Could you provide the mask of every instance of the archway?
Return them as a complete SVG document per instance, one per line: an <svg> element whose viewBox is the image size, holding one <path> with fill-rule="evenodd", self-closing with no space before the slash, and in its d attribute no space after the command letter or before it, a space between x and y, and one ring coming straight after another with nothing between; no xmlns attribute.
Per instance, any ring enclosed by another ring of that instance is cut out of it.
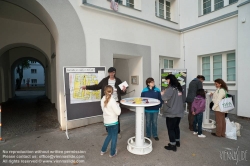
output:
<svg viewBox="0 0 250 166"><path fill-rule="evenodd" d="M46 71L45 64L44 64L40 61L38 59L31 57L25 57L17 60L13 63L11 67L12 79L12 89L14 92L16 97L17 96L23 96L42 95L46 95L45 91L48 89L46 82L49 80L46 80L48 74Z"/></svg>
<svg viewBox="0 0 250 166"><path fill-rule="evenodd" d="M37 47L48 56L48 61L50 65L48 69L50 74L49 78L51 81L51 86L47 86L50 88L48 96L51 98L51 102L54 103L57 110L58 120L64 130L65 128L65 120L64 115L65 107L63 81L63 77L62 70L63 66L78 66L86 65L86 50L85 37L81 23L75 10L70 1L66 0L56 1L32 0L24 0L20 1L12 0L0 0L0 20L1 24L0 31L0 37L8 39L6 40L0 41L0 48L16 43L25 44L31 44ZM11 81L11 69L5 69L4 74L8 77L4 81L7 86ZM8 88L5 92L5 98L6 100L12 96L11 88ZM62 18L62 11L67 18ZM0 50L0 56L2 52L6 52ZM74 55L74 59L70 58ZM1 28L4 33L1 33ZM16 27L18 23L18 30ZM9 28L11 24L12 28ZM14 36L13 38L9 36ZM8 54L8 52L4 54Z"/></svg>

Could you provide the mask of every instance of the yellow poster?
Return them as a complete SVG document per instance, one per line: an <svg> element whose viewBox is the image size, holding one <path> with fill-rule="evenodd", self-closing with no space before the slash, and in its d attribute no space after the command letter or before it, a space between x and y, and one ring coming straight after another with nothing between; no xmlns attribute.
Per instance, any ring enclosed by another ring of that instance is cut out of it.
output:
<svg viewBox="0 0 250 166"><path fill-rule="evenodd" d="M97 91L89 90L84 90L80 88L83 86L94 85L99 83L100 79L99 81L98 73L69 73L69 77L70 95L70 102L71 104L80 103L91 102L96 101L100 101L101 99L101 90L95 90Z"/></svg>

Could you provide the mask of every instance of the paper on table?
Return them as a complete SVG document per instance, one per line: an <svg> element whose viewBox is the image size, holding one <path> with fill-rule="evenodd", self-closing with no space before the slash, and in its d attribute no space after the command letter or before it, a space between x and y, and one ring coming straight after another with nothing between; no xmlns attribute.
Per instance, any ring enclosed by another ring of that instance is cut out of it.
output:
<svg viewBox="0 0 250 166"><path fill-rule="evenodd" d="M122 83L118 85L122 91L123 87L123 86L128 87L128 85L126 81L122 82Z"/></svg>

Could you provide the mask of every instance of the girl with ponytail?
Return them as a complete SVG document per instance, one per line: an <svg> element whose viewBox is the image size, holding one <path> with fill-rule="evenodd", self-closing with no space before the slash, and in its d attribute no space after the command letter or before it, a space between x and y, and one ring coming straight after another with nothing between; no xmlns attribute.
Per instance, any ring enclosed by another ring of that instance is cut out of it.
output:
<svg viewBox="0 0 250 166"><path fill-rule="evenodd" d="M118 117L121 113L121 109L119 105L112 96L113 90L112 86L108 85L104 88L104 95L101 101L101 107L103 112L104 124L106 127L108 131L108 134L105 140L101 150L101 155L103 155L107 152L107 148L109 144L110 140L111 142L111 148L109 157L113 157L117 155L116 144L117 146L118 127Z"/></svg>

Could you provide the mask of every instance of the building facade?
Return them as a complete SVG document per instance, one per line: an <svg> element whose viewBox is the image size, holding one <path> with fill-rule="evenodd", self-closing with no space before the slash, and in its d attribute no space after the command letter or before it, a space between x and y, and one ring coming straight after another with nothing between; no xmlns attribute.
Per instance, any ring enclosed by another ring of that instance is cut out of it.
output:
<svg viewBox="0 0 250 166"><path fill-rule="evenodd" d="M29 61L30 66L28 67L30 68L23 69L23 79L21 81L21 85L22 87L26 87L27 85L28 82L29 84L29 86L32 87L41 86L45 86L45 77L44 70L43 66L39 63L35 61ZM18 72L15 72L15 80L20 78ZM17 71L17 68L15 68L15 71Z"/></svg>
<svg viewBox="0 0 250 166"><path fill-rule="evenodd" d="M111 9L110 0L71 0L49 1L40 0L32 1L24 0L20 1L10 0L0 1L3 10L0 14L0 37L8 39L0 42L0 64L2 88L0 92L0 103L12 97L12 81L11 76L12 70L11 66L20 58L31 57L38 59L45 68L45 76L46 94L56 106L58 113L58 119L63 129L65 129L65 105L63 81L63 66L103 66L108 67L113 66L117 68L117 76L129 83L129 91L133 91L123 97L139 96L147 77L153 77L158 87L160 83L160 68L166 68L187 69L187 84L200 73L207 77L203 87L208 90L215 90L213 79L220 78L226 81L229 87L229 93L235 96L236 109L231 113L250 118L247 102L247 96L250 89L248 85L250 79L249 74L245 74L249 68L247 63L250 59L250 0L150 0L146 1L138 0L119 0L118 11ZM102 116L93 118L83 119L68 122L68 127L72 128L102 121ZM131 84L130 76L138 76L139 84ZM22 55L15 52L25 51ZM6 80L3 76L11 77ZM16 12L9 13L4 10ZM21 19L16 15L22 15ZM14 28L18 26L18 31Z"/></svg>

